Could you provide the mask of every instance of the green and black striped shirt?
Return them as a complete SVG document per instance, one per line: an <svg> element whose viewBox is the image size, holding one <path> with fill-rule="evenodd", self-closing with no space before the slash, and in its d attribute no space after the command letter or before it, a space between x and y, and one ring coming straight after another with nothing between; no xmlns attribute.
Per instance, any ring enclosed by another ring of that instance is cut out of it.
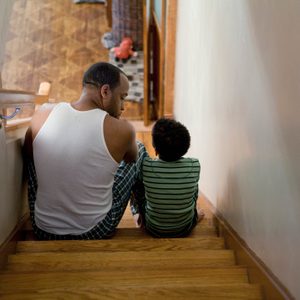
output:
<svg viewBox="0 0 300 300"><path fill-rule="evenodd" d="M200 164L197 158L182 158L173 162L168 162L158 159L153 159L146 157L143 163L143 181L145 188L145 195L146 199L145 208L145 223L147 229L151 232L164 236L173 236L192 227L195 218L196 210L195 211L198 194L198 183L200 172Z"/></svg>

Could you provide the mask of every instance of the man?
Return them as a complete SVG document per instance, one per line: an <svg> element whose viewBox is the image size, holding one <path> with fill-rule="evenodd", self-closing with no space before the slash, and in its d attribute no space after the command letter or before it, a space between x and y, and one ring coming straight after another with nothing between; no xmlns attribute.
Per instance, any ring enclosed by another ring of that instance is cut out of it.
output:
<svg viewBox="0 0 300 300"><path fill-rule="evenodd" d="M25 138L24 147L29 178L28 193L31 218L34 231L39 239L99 239L111 236L121 219L138 178L142 162L147 153L143 145L135 143L135 130L128 122L119 119L124 108L124 101L129 89L129 84L126 75L118 68L108 63L99 62L93 65L86 71L83 77L83 91L78 101L71 103L59 103L55 105L45 105L38 110L33 117Z"/></svg>

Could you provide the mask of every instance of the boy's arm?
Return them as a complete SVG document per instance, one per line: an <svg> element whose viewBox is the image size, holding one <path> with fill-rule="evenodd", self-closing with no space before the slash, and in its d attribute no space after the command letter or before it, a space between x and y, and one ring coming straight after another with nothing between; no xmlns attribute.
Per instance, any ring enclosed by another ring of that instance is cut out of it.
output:
<svg viewBox="0 0 300 300"><path fill-rule="evenodd" d="M201 167L200 163L198 159L194 159L193 165L194 164L196 164L196 167L198 172L197 179L196 177L197 182L195 186L195 190L193 196L193 200L195 204L196 209L197 207L197 203L199 192L199 182Z"/></svg>
<svg viewBox="0 0 300 300"><path fill-rule="evenodd" d="M133 188L132 192L132 196L130 200L130 207L132 215L133 215L136 226L137 227L143 227L144 225L145 205L146 198L145 197L145 189L142 177L143 169L143 164L137 180L137 181Z"/></svg>

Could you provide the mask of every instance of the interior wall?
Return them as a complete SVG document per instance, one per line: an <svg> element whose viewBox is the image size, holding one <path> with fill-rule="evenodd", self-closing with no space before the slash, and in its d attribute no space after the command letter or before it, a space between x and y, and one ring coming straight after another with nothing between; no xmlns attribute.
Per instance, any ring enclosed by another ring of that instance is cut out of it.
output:
<svg viewBox="0 0 300 300"><path fill-rule="evenodd" d="M20 214L22 209L21 194L23 194L22 189L22 169L21 146L21 139L18 137L7 138L3 125L0 129L0 245L3 243L14 228L20 218ZM0 73L1 73L5 52L5 43L9 28L9 22L14 0L1 0L0 3Z"/></svg>
<svg viewBox="0 0 300 300"><path fill-rule="evenodd" d="M10 16L14 2L14 0L1 0L0 3L0 72L1 72L3 60L4 59L5 43L8 30L9 26L9 22Z"/></svg>
<svg viewBox="0 0 300 300"><path fill-rule="evenodd" d="M231 225L295 297L300 299L300 233L300 111L300 1L296 0L188 0L178 0L175 90L175 118L184 123L190 130L192 138L192 145L188 154L200 159L202 166L200 189L222 213Z"/></svg>
<svg viewBox="0 0 300 300"><path fill-rule="evenodd" d="M21 149L22 143L26 128L13 131L9 134L5 133L4 127L0 128L0 245L5 241L14 229L20 219L26 211L26 192L25 185L23 181L23 165Z"/></svg>

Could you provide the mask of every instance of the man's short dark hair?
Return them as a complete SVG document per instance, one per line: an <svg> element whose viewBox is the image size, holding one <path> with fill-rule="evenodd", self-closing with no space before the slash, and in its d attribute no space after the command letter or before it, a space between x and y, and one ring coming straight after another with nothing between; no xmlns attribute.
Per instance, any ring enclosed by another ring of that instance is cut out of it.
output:
<svg viewBox="0 0 300 300"><path fill-rule="evenodd" d="M120 83L120 75L121 73L125 75L126 77L126 74L120 69L114 65L104 62L98 62L89 67L87 71L84 73L82 81L83 86L87 85L85 84L90 84L99 87L103 86L104 84L108 84L112 90L117 87Z"/></svg>
<svg viewBox="0 0 300 300"><path fill-rule="evenodd" d="M153 145L159 156L161 160L168 161L175 161L181 158L188 150L190 146L190 136L189 132L185 126L179 122L175 121L176 120L162 118L157 121L154 126L152 130L152 137Z"/></svg>

